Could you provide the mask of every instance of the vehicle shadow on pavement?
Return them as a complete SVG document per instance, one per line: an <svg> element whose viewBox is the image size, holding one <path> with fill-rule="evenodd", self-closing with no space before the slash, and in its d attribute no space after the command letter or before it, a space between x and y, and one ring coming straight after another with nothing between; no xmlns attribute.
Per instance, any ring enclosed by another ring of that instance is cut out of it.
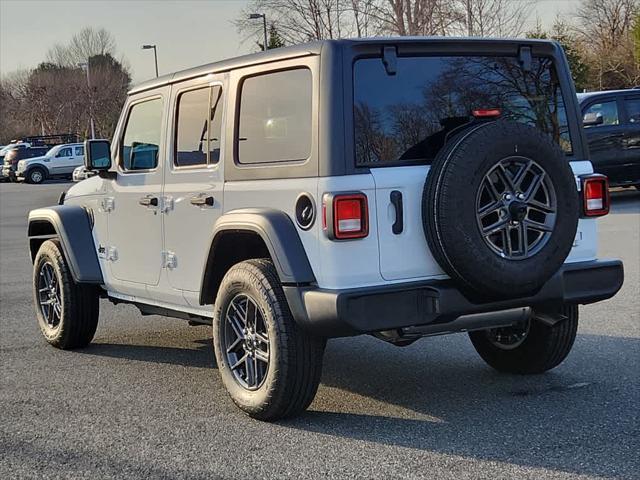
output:
<svg viewBox="0 0 640 480"><path fill-rule="evenodd" d="M640 339L579 334L573 351L562 366L543 375L521 376L500 374L485 366L464 339L431 339L434 346L425 341L404 349L372 343L378 340L334 341L328 345L320 391L309 412L300 418L282 422L283 426L335 436L395 446L582 474L627 477L637 475L630 469L638 463L638 369L640 358ZM617 445L616 452L611 452L611 445Z"/></svg>
<svg viewBox="0 0 640 480"><path fill-rule="evenodd" d="M173 346L161 345L145 345L135 344L133 339L131 344L99 343L92 344L90 348L81 350L82 353L92 355L137 361L168 364L185 367L206 368L217 368L216 362L210 339L199 339L192 342L197 345L196 348L181 348Z"/></svg>

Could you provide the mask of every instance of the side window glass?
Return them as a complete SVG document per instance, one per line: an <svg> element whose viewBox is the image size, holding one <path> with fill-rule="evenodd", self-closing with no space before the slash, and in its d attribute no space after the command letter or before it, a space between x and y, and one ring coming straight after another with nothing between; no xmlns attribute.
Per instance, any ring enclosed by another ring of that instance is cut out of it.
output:
<svg viewBox="0 0 640 480"><path fill-rule="evenodd" d="M126 170L143 170L156 168L158 163L158 155L161 135L162 119L162 100L157 98L133 105L130 110L122 142L121 157L122 167Z"/></svg>
<svg viewBox="0 0 640 480"><path fill-rule="evenodd" d="M177 103L176 138L176 147L174 158L174 165L181 167L186 166L203 165L207 164L207 138L209 126L209 103L210 87L188 91L179 95Z"/></svg>
<svg viewBox="0 0 640 480"><path fill-rule="evenodd" d="M77 146L79 147L75 147L75 155L78 156L84 156L84 146Z"/></svg>
<svg viewBox="0 0 640 480"><path fill-rule="evenodd" d="M247 78L242 84L238 131L236 133L236 148L239 164L250 164L304 160L309 157L311 150L312 126L312 77L309 69L300 68L291 70L265 74Z"/></svg>
<svg viewBox="0 0 640 480"><path fill-rule="evenodd" d="M65 147L60 150L56 156L57 157L68 157L72 155L72 151L70 147Z"/></svg>
<svg viewBox="0 0 640 480"><path fill-rule="evenodd" d="M584 115L585 128L591 128L599 126L611 126L619 124L619 118L617 106L617 102L614 100L605 102L592 104L586 111Z"/></svg>
<svg viewBox="0 0 640 480"><path fill-rule="evenodd" d="M220 156L220 150L222 131L222 116L223 112L222 97L222 88L219 86L214 86L211 92L211 106L209 118L210 118L209 143L210 159L210 163L214 164L219 162Z"/></svg>
<svg viewBox="0 0 640 480"><path fill-rule="evenodd" d="M640 98L626 98L625 101L625 105L630 123L635 124L640 124Z"/></svg>

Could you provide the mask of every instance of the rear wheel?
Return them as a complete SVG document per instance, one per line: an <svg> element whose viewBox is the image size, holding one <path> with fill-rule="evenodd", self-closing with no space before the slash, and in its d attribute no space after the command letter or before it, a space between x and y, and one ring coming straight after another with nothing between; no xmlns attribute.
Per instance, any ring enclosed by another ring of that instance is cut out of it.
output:
<svg viewBox="0 0 640 480"><path fill-rule="evenodd" d="M97 287L93 285L76 284L73 279L59 243L54 240L48 240L43 243L37 254L34 262L33 281L33 292L37 318L40 329L47 342L58 348L65 349L70 349L87 346L91 341L96 331L99 314L99 297Z"/></svg>
<svg viewBox="0 0 640 480"><path fill-rule="evenodd" d="M46 178L46 173L43 169L38 167L35 167L27 172L26 179L28 183L34 184L38 184L43 182Z"/></svg>
<svg viewBox="0 0 640 480"><path fill-rule="evenodd" d="M311 335L300 329L292 317L277 274L271 260L255 259L237 264L227 272L220 287L214 308L213 331L215 354L222 381L235 404L249 416L262 420L273 420L294 415L306 409L314 398L320 379L325 340Z"/></svg>
<svg viewBox="0 0 640 480"><path fill-rule="evenodd" d="M534 315L526 322L512 326L472 332L468 333L476 350L486 363L501 372L521 374L535 374L544 372L553 368L560 364L569 353L575 340L578 323L578 307L574 305L567 305L563 307L562 313L566 318L552 325L543 322Z"/></svg>

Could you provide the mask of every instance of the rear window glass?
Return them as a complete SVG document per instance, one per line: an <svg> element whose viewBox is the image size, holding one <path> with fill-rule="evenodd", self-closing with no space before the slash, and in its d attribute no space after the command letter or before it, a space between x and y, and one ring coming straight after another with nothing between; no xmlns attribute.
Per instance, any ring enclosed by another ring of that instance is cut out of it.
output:
<svg viewBox="0 0 640 480"><path fill-rule="evenodd" d="M525 72L515 57L402 57L397 59L397 74L388 75L380 58L360 59L354 65L354 112L356 165L407 162L430 163L443 145L448 133L473 119L472 111L485 109L501 109L501 117L533 125L550 135L568 155L572 150L563 98L552 60L547 58L533 58L531 71Z"/></svg>
<svg viewBox="0 0 640 480"><path fill-rule="evenodd" d="M312 133L312 88L311 73L309 69L300 68L291 70L270 73L248 78L242 82L237 140L237 152L238 162L242 164L250 164L305 160L310 156Z"/></svg>

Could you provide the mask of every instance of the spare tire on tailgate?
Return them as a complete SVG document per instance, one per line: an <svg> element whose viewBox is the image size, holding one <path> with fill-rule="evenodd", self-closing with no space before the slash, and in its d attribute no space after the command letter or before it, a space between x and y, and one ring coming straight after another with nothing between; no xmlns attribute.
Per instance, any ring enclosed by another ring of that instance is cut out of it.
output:
<svg viewBox="0 0 640 480"><path fill-rule="evenodd" d="M510 121L499 120L475 125L453 137L437 155L427 178L423 195L423 224L428 244L435 259L450 277L456 281L462 290L476 297L511 297L533 294L560 268L570 251L575 238L579 213L579 201L574 177L564 153L550 137L534 127Z"/></svg>

